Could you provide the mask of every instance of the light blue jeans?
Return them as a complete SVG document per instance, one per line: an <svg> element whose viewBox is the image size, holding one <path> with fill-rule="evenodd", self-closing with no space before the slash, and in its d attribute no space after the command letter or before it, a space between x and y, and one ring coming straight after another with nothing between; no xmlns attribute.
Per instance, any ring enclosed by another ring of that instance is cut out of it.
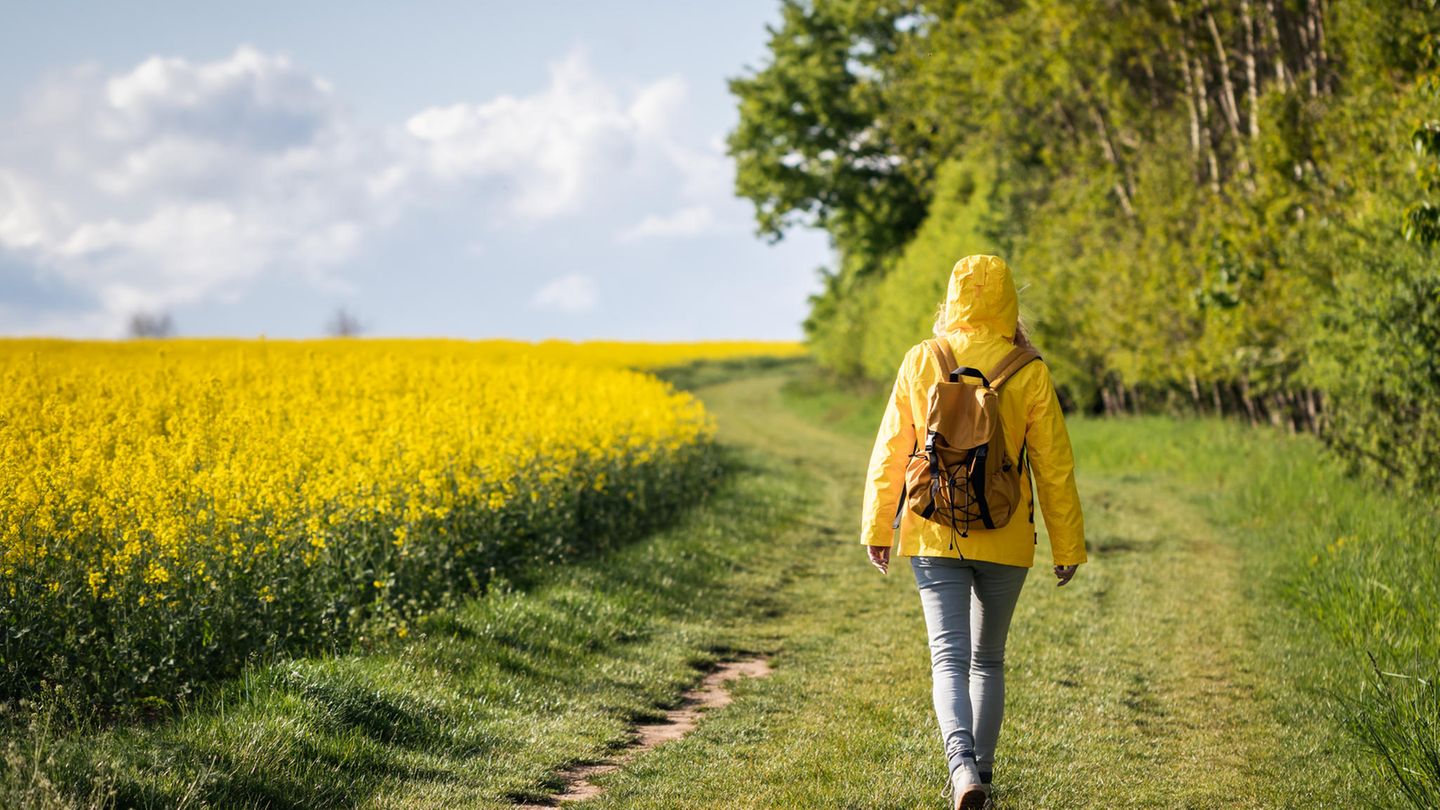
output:
<svg viewBox="0 0 1440 810"><path fill-rule="evenodd" d="M973 753L979 771L987 776L992 770L1004 709L1004 651L1011 619L1029 568L990 562L918 555L910 559L927 626L932 672L934 706L949 767L953 774L965 753Z"/></svg>

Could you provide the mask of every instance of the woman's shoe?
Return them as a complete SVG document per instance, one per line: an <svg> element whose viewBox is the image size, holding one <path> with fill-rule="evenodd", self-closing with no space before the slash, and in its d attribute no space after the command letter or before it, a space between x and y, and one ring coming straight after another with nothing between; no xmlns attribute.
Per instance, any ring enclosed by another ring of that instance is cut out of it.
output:
<svg viewBox="0 0 1440 810"><path fill-rule="evenodd" d="M953 792L955 810L979 810L983 808L988 798L988 792L981 780L973 755L967 754L961 756L961 765L954 769L951 775L951 784Z"/></svg>

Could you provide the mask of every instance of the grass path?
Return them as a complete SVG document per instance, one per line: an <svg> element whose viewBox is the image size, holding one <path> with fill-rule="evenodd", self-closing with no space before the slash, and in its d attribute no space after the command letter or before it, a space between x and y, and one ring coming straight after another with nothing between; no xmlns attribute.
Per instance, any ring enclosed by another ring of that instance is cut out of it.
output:
<svg viewBox="0 0 1440 810"><path fill-rule="evenodd" d="M1238 543L1210 526L1188 492L1142 474L1086 468L1086 425L1075 428L1092 559L1070 587L1055 589L1043 542L1012 630L1007 721L997 769L997 807L1336 807L1356 790L1353 765L1338 751L1324 722L1277 674L1290 652L1264 635L1261 609L1244 581ZM855 537L863 470L869 447L865 415L823 398L781 406L781 376L767 376L721 384L700 392L722 424L722 438L784 458L813 482L819 503L806 521L806 550L775 561L795 574L781 601L788 607L765 627L777 650L772 678L742 686L736 703L702 723L699 731L599 780L609 791L589 806L600 808L742 807L937 808L945 772L929 698L928 661L922 620L908 566L900 564L885 578L865 565Z"/></svg>

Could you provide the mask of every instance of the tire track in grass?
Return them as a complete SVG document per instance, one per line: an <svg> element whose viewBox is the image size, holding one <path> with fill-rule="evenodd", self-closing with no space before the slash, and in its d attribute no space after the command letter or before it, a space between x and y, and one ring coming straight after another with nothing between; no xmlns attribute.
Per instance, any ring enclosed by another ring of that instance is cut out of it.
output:
<svg viewBox="0 0 1440 810"><path fill-rule="evenodd" d="M568 787L544 804L526 803L516 805L516 810L546 810L558 804L581 802L599 797L604 789L594 781L597 777L620 769L626 762L662 744L683 738L697 728L703 713L722 708L732 702L726 684L741 677L760 678L768 676L772 670L765 657L752 657L734 661L720 662L709 671L698 685L686 691L677 706L666 711L664 720L635 726L633 742L617 754L599 761L574 765L560 772L559 776Z"/></svg>
<svg viewBox="0 0 1440 810"><path fill-rule="evenodd" d="M1093 529L1089 587L1078 604L1054 588L1032 588L1023 597L1011 649L1009 722L1001 760L1008 759L1014 778L1004 780L1001 806L1148 806L1153 807L1294 806L1273 788L1285 781L1272 759L1285 734L1263 697L1246 632L1252 617L1240 591L1238 556L1180 497L1149 481L1103 482L1087 480L1087 522Z"/></svg>

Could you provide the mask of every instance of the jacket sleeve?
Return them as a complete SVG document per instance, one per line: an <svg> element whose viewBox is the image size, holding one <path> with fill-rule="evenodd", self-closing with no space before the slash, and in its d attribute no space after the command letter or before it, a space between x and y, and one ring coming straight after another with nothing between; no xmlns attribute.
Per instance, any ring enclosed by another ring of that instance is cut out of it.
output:
<svg viewBox="0 0 1440 810"><path fill-rule="evenodd" d="M893 544L894 531L892 525L900 500L908 458L915 445L915 430L912 417L909 369L912 353L907 355L899 370L876 437L869 464L862 507L861 542L866 545L889 546Z"/></svg>
<svg viewBox="0 0 1440 810"><path fill-rule="evenodd" d="M1081 505L1075 480L1073 452L1064 419L1048 368L1041 363L1036 363L1042 372L1037 377L1036 394L1031 398L1027 415L1026 438L1030 463L1035 475L1036 488L1056 565L1071 565L1087 561Z"/></svg>

